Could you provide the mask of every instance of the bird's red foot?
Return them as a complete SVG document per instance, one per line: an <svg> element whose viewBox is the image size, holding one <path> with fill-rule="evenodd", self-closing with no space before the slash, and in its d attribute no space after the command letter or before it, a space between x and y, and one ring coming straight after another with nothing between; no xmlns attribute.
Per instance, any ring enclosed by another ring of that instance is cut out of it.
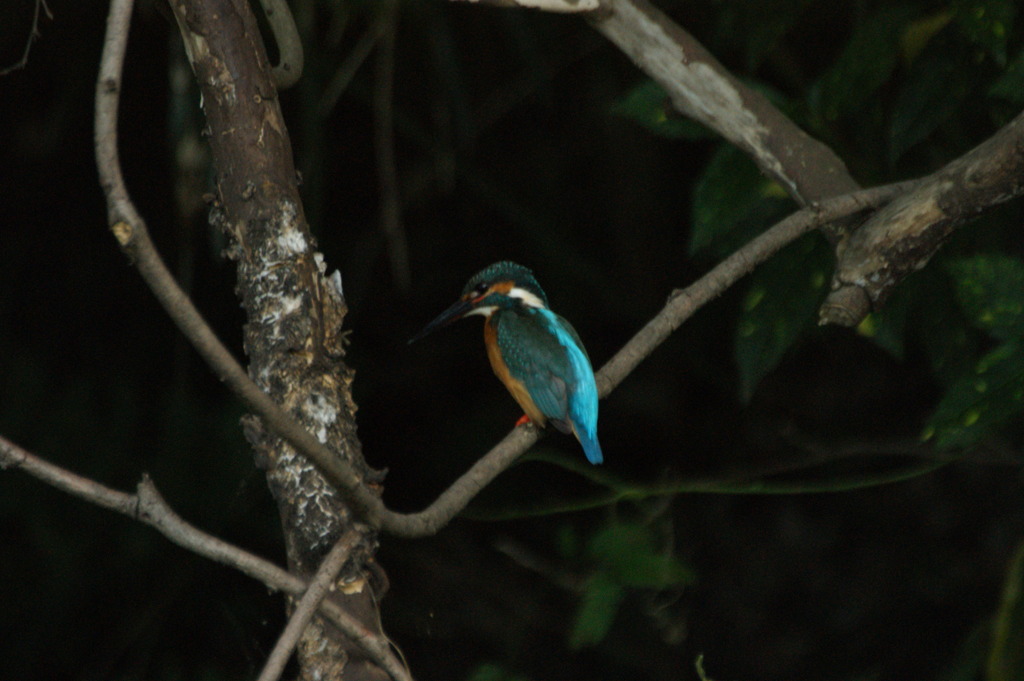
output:
<svg viewBox="0 0 1024 681"><path fill-rule="evenodd" d="M530 423L531 421L528 415L523 414L516 423L514 427L516 427Z"/></svg>

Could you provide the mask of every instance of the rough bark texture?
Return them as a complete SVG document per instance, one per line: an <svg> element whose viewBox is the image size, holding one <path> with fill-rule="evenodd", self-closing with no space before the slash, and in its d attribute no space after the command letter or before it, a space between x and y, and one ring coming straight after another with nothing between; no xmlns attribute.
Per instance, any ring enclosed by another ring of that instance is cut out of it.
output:
<svg viewBox="0 0 1024 681"><path fill-rule="evenodd" d="M988 140L923 181L917 188L886 206L873 215L837 249L838 261L832 284L833 290L821 308L821 322L851 326L857 324L876 306L882 303L896 285L911 273L924 267L955 229L987 209L1021 194L1024 190L1024 112Z"/></svg>
<svg viewBox="0 0 1024 681"><path fill-rule="evenodd" d="M749 154L764 172L780 183L800 205L856 191L859 187L850 175L841 159L827 146L808 135L777 109L761 94L747 87L730 74L700 43L662 12L645 0L602 0L601 9L589 16L593 26L615 44L643 70L666 90L675 108L712 129Z"/></svg>
<svg viewBox="0 0 1024 681"><path fill-rule="evenodd" d="M339 278L325 278L323 261L309 232L298 193L290 143L270 76L270 68L255 20L245 0L174 0L170 1L201 91L216 172L215 221L233 240L228 255L238 262L238 292L247 315L244 341L252 379L312 433L353 465L365 480L375 477L365 464L355 432L355 407L349 391L353 373L341 362L344 351L341 327L347 311ZM374 533L354 522L353 514L313 466L254 418L248 418L245 429L279 507L291 571L309 578L337 539L353 525L362 531L362 543L340 575L332 597L373 631L380 631L375 591L382 589L373 557L377 545ZM386 677L340 634L317 618L307 629L299 646L302 679L382 678Z"/></svg>

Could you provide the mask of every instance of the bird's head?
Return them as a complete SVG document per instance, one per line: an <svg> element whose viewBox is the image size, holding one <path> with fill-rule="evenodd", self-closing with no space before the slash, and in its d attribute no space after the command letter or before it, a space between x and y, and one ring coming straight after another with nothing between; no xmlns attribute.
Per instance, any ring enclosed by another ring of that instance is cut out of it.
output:
<svg viewBox="0 0 1024 681"><path fill-rule="evenodd" d="M491 265L474 275L467 283L459 300L437 317L408 342L411 343L438 329L466 316L477 314L488 317L499 309L508 309L518 306L541 308L548 308L548 301L546 295L528 268L509 261L502 261Z"/></svg>

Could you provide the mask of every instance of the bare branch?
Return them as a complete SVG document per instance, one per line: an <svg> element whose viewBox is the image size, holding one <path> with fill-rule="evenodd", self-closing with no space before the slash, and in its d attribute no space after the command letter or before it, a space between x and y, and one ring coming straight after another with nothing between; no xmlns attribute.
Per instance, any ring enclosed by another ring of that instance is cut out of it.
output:
<svg viewBox="0 0 1024 681"><path fill-rule="evenodd" d="M717 132L750 155L762 170L781 184L792 197L802 205L826 198L851 193L859 188L842 161L829 147L809 136L760 94L739 81L691 35L647 0L477 0L491 5L537 8L545 11L579 13L586 17L593 27L617 46L644 72L664 88L679 111Z"/></svg>
<svg viewBox="0 0 1024 681"><path fill-rule="evenodd" d="M923 268L956 229L987 209L1024 193L1024 112L989 139L927 178L917 187L875 213L837 248L838 263L833 276L832 291L820 309L821 322L855 327L875 306L882 304L895 286L911 273Z"/></svg>
<svg viewBox="0 0 1024 681"><path fill-rule="evenodd" d="M22 57L15 63L10 66L0 69L0 77L5 76L14 71L19 70L27 66L30 53L33 45L41 36L39 29L39 20L41 12L45 12L47 19L52 20L53 16L47 5L45 0L35 0L32 24L30 30L23 52Z"/></svg>
<svg viewBox="0 0 1024 681"><path fill-rule="evenodd" d="M304 66L304 53L296 24L286 0L261 0L261 4L278 48L279 64L271 69L275 87L281 90L290 88L300 79Z"/></svg>
<svg viewBox="0 0 1024 681"><path fill-rule="evenodd" d="M792 241L824 224L885 204L916 185L916 181L906 181L859 191L818 202L791 215L756 237L748 244L731 255L689 287L675 291L662 311L627 343L597 374L598 387L602 396L607 395L647 356L699 308L722 293L737 281Z"/></svg>
<svg viewBox="0 0 1024 681"><path fill-rule="evenodd" d="M830 148L809 136L761 95L736 79L692 36L646 0L601 0L601 11L586 16L593 26L621 49L636 65L665 89L676 109L715 131L749 154L763 171L780 183L793 198L802 204L852 192L859 188L840 159Z"/></svg>
<svg viewBox="0 0 1024 681"><path fill-rule="evenodd" d="M646 325L609 361L596 374L599 393L604 398L680 325L702 306L722 293L737 281L795 239L827 223L883 204L914 186L915 182L909 181L865 190L823 201L795 213L771 228L731 255L689 287L673 292L664 308ZM435 533L463 509L476 494L538 439L538 431L531 423L514 429L423 511L406 515L384 510L380 516L383 529L397 535L410 537L425 536Z"/></svg>
<svg viewBox="0 0 1024 681"><path fill-rule="evenodd" d="M352 550L361 538L358 533L351 531L342 536L324 559L291 616L286 627L279 637L259 676L257 681L278 681L301 635L332 587L332 583L349 557Z"/></svg>
<svg viewBox="0 0 1024 681"><path fill-rule="evenodd" d="M826 145L808 135L759 93L740 82L691 35L647 0L599 0L598 4L578 2L519 0L483 0L488 4L515 7L529 7L553 11L580 13L601 33L618 47L644 72L665 89L676 109L713 130L750 155L762 171L774 179L801 205L856 191L859 187L839 157ZM848 224L822 224L823 231L834 244L841 238Z"/></svg>
<svg viewBox="0 0 1024 681"><path fill-rule="evenodd" d="M264 559L202 531L181 519L164 500L148 477L144 476L134 495L114 490L48 462L0 436L0 469L16 468L54 487L86 501L133 518L153 527L175 544L201 556L236 569L273 589L297 596L306 593L308 583ZM378 663L397 681L407 681L411 679L404 666L393 653L388 640L371 632L329 599L320 603L320 612L372 659Z"/></svg>
<svg viewBox="0 0 1024 681"><path fill-rule="evenodd" d="M507 7L514 7L534 9L555 13L584 13L593 11L598 9L600 5L600 0L458 0L464 2L477 3L494 6Z"/></svg>
<svg viewBox="0 0 1024 681"><path fill-rule="evenodd" d="M305 578L312 577L337 538L351 530L363 537L341 577L349 587L330 596L366 628L382 635L377 596L387 580L372 558L379 542L374 528L381 475L366 464L355 428L356 406L351 394L352 372L346 365L344 321L348 311L339 276L329 276L305 217L289 134L255 16L248 3L231 0L173 0L171 8L201 93L214 167L216 195L211 221L229 235L228 257L237 262L238 295L247 320L242 334L249 367L246 373L225 353L219 364L224 379L245 391L247 405L264 404L244 421L244 431L278 505L290 570ZM301 630L298 658L305 677L379 678L386 673L372 657L365 656L346 633L315 620ZM159 295L177 284L160 268L161 279L147 278ZM208 331L186 298L179 307ZM223 349L210 333L206 359Z"/></svg>
<svg viewBox="0 0 1024 681"><path fill-rule="evenodd" d="M417 537L434 534L460 512L474 496L537 440L538 433L530 424L513 430L436 499L425 511L409 514L397 513L386 508L344 461L336 457L255 386L227 350L222 346L161 262L121 182L116 155L116 95L121 71L110 72L106 50L97 99L97 147L115 233L175 322L217 374L276 433L290 442L320 468L367 522L399 536ZM902 183L858 192L827 200L795 213L742 248L687 289L675 293L663 310L597 373L600 395L605 396L694 312L795 238L824 224L886 202L911 184Z"/></svg>

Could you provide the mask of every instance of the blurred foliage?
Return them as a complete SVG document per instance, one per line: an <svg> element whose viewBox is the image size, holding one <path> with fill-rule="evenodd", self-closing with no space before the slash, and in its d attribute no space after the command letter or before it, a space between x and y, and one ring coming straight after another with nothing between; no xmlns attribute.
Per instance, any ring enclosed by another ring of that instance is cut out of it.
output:
<svg viewBox="0 0 1024 681"><path fill-rule="evenodd" d="M953 261L948 267L957 288L958 299L969 322L999 341L999 345L982 355L973 366L950 385L926 430L926 437L935 436L940 447L966 447L977 444L999 427L1009 423L1024 411L1024 278L1024 263L1020 259L999 254L979 254L972 257Z"/></svg>
<svg viewBox="0 0 1024 681"><path fill-rule="evenodd" d="M991 648L987 662L987 681L1013 681L1024 678L1024 541L1018 545L1008 570L1003 590L1002 600L994 621Z"/></svg>
<svg viewBox="0 0 1024 681"><path fill-rule="evenodd" d="M632 120L656 134L667 138L694 141L713 139L714 133L699 123L682 115L674 108L668 95L662 87L652 80L645 80L638 84L619 101L612 106L611 112Z"/></svg>
<svg viewBox="0 0 1024 681"><path fill-rule="evenodd" d="M816 325L816 311L828 286L831 254L824 239L817 236L802 239L784 249L753 275L739 317L736 342L736 356L740 379L740 389L743 399L750 399L760 380L775 368L796 341L804 337Z"/></svg>
<svg viewBox="0 0 1024 681"><path fill-rule="evenodd" d="M762 175L747 155L731 145L721 145L706 166L693 190L690 241L691 253L710 252L716 259L724 257L744 244L768 225L785 215L786 208L792 205L778 185Z"/></svg>
<svg viewBox="0 0 1024 681"><path fill-rule="evenodd" d="M646 589L661 590L680 587L693 583L695 576L691 569L679 562L668 547L659 547L655 533L648 524L614 521L598 529L587 542L586 557L595 569L584 582L580 605L569 638L570 648L599 645L607 636L622 600L627 596L627 589Z"/></svg>
<svg viewBox="0 0 1024 681"><path fill-rule="evenodd" d="M980 99L988 104L990 120L999 120L1004 109L1001 99L1020 102L1024 88L1017 61L1006 67L1017 8L1010 1L958 2L922 15L923 5L910 2L867 5L855 22L841 52L807 91L806 116L796 120L823 138L837 141L833 131L854 118L859 124L858 138L867 134L875 121L877 139L889 140L886 164L892 168L910 149L941 131L955 147L948 161L980 139L949 139L955 131L965 138L962 121L978 114ZM1018 346L1024 291L1024 270L1016 258L979 256L973 260L952 263L947 269L967 316L960 319L988 331L1007 344L975 358L972 374L957 378L937 407L926 433L944 447L971 446L1024 410L1024 362ZM807 238L783 251L754 275L741 306L735 342L740 395L749 400L761 379L776 367L790 349L813 329L817 307L823 297L830 270L828 248ZM784 204L770 182L734 146L720 145L694 187L691 250L723 257L781 218ZM652 125L651 120L667 121L664 100L650 84L641 84L624 99L618 109L656 133L672 139L682 136L676 127ZM874 317L861 328L885 347L901 355L907 329L902 312L916 301L901 299L898 313ZM966 331L961 325L937 325L929 343L939 346L959 345ZM936 300L942 293L927 285L914 293L919 300ZM790 12L788 28L774 23L768 33L775 35L796 24L798 14ZM1011 218L990 225L993 232L1018 228ZM888 109L877 119L863 115L867 109L888 103ZM863 161L863 155L837 146L841 158ZM757 38L747 46L755 63L763 48ZM884 178L888 169L879 166L871 175ZM888 101L879 96L884 87L892 91ZM800 111L798 102L788 102L784 108Z"/></svg>
<svg viewBox="0 0 1024 681"><path fill-rule="evenodd" d="M383 620L419 677L483 681L708 678L693 663L704 652L713 678L939 681L1020 678L1020 538L1024 533L1021 475L1023 210L1017 201L990 212L962 230L855 332L815 326L831 269L829 248L817 234L798 240L692 319L602 403L601 436L609 461L598 470L583 462L574 439L551 435L486 491L479 505L506 510L458 521L436 538L409 543L384 537L380 558L391 579ZM519 416L487 368L477 330L468 323L411 350L403 342L488 262L509 257L533 266L559 312L574 322L597 365L609 357L680 288L793 209L794 204L742 154L674 111L665 94L578 18L428 0L399 3L393 135L413 287L396 286L379 228L376 52L359 50L383 20L379 2L293 0L309 69L296 89L281 95L302 176L305 207L327 261L344 273L360 435L370 464L389 469L386 500L400 510L421 509ZM281 561L276 511L236 425L241 410L182 343L102 227L104 211L91 160L91 105L105 6L80 3L54 9L26 70L8 77L0 114L0 162L6 209L0 257L0 432L65 466L126 490L147 470L175 508L195 524ZM836 151L863 186L929 174L989 136L1024 106L1024 34L1014 0L765 0L658 2L733 72ZM0 473L0 519L12 536L0 565L0 676L23 679L225 679L254 677L284 617L280 598L242 577L184 554L147 529L66 498L12 471ZM126 176L162 250L218 332L242 354L232 265L220 259L221 236L179 214L175 159L199 95L163 80L181 51L174 27L143 3L130 42L121 122ZM21 56L32 2L0 5L0 41L3 64Z"/></svg>

